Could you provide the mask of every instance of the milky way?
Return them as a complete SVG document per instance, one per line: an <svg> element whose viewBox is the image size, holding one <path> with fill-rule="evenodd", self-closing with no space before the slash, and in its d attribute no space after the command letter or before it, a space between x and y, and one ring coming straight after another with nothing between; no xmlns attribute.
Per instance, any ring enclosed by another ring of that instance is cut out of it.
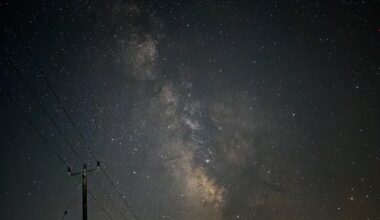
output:
<svg viewBox="0 0 380 220"><path fill-rule="evenodd" d="M200 95L194 95L194 89L192 79L194 71L178 64L174 73L178 77L168 80L162 68L162 60L159 49L160 41L148 33L131 34L125 56L131 69L125 73L141 83L139 95L146 98L136 105L130 120L142 126L138 131L146 133L154 144L147 147L150 155L159 156L159 163L163 165L173 194L179 202L178 207L184 214L174 214L176 218L195 219L252 218L255 214L245 216L244 212L257 209L270 200L279 200L283 198L276 193L283 191L287 180L281 179L280 172L290 172L292 161L274 161L280 159L282 152L273 148L277 147L281 133L276 129L271 121L260 114L260 106L255 101L255 95L242 90L226 91L219 95L217 90L224 86L217 83L213 89L214 96L210 94L204 98ZM226 213L226 209L233 203L236 196L248 208L241 213ZM287 169L279 167L276 163L286 163ZM270 131L276 137L274 142L269 136ZM239 179L238 187L234 182ZM150 84L147 88L145 83ZM170 213L167 217L171 218Z"/></svg>

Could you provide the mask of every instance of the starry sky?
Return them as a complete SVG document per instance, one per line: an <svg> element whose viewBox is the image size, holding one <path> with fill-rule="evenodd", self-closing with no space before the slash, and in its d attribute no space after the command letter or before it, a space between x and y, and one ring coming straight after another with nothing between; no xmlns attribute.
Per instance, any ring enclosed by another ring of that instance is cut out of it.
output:
<svg viewBox="0 0 380 220"><path fill-rule="evenodd" d="M1 1L0 118L0 219L81 219L81 192L78 180L67 174L66 163L79 172L84 164L93 169L99 159L103 171L89 175L89 219L171 219L176 220L285 219L380 219L380 1L336 1L266 0L150 1L140 0ZM51 151L52 147L63 160L63 165Z"/></svg>

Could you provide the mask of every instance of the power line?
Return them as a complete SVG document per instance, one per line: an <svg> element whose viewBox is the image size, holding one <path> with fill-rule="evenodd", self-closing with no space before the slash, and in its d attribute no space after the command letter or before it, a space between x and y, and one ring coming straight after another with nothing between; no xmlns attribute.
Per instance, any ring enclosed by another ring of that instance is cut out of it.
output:
<svg viewBox="0 0 380 220"><path fill-rule="evenodd" d="M32 62L37 68L38 71L41 75L44 80L45 84L47 87L52 93L57 102L63 110L64 113L66 117L67 117L77 133L84 142L87 149L94 158L97 162L98 160L93 151L87 144L83 136L80 132L78 127L75 125L74 121L63 104L60 98L57 94L56 92L51 85L49 78L46 75L42 70L41 66L39 64L36 60L32 52L27 44L23 39L19 33L14 26L13 23L9 17L6 13L4 13L5 17L8 21L8 22L11 26L11 30L12 30L16 37L21 43L30 58Z"/></svg>
<svg viewBox="0 0 380 220"><path fill-rule="evenodd" d="M74 122L74 121L67 110L64 106L61 100L51 85L51 84L45 73L43 72L41 67L34 57L32 52L27 44L23 39L14 26L13 23L6 13L4 13L4 14L10 25L12 30L15 34L18 39L22 44L27 53L31 59L32 63L36 66L39 72L42 76L48 89L51 91L57 102L63 110L64 113L74 128L74 129L84 144L86 148L90 153L95 160L98 161L98 160L94 152L90 146L88 145L86 140ZM121 198L133 217L137 220L139 219L137 215L134 213L133 209L130 204L126 201L125 196L122 195L118 189L115 183L114 183L105 169L102 169L102 173L106 176L107 179L111 184L117 193Z"/></svg>
<svg viewBox="0 0 380 220"><path fill-rule="evenodd" d="M139 217L133 212L133 208L129 205L127 201L126 202L124 197L120 192L116 186L116 185L110 178L107 172L105 170L103 173L107 178L113 186L115 189L115 190L122 199L127 208L130 210L131 214L134 218L134 219L139 220Z"/></svg>
<svg viewBox="0 0 380 220"><path fill-rule="evenodd" d="M16 110L17 111L23 116L28 123L38 134L45 143L56 157L61 163L64 168L68 167L69 166L65 161L54 148L47 140L40 130L37 127L33 122L26 114L24 111L22 111L20 107L17 103L11 96L7 91L5 92L8 98L11 102ZM91 196L98 204L107 215L110 219L113 219L108 212L99 202L95 197L91 191L89 189L89 192ZM69 202L69 204L65 211L69 208L74 198ZM62 220L66 214L66 211L65 213L62 217ZM107 192L106 195L108 195Z"/></svg>
<svg viewBox="0 0 380 220"><path fill-rule="evenodd" d="M8 63L16 73L17 75L31 94L48 118L49 120L57 130L59 134L63 137L64 140L68 145L78 159L83 163L83 160L79 154L75 149L71 143L69 142L64 134L45 107L43 105L38 97L34 92L32 88L31 88L21 72L19 71L14 63L11 59L10 57L5 51L3 47L0 47L0 49L3 55Z"/></svg>
<svg viewBox="0 0 380 220"><path fill-rule="evenodd" d="M67 206L66 207L66 208L63 215L62 214L61 220L65 220L64 219L67 215L72 203L73 203L73 202L75 198L75 193L77 193L77 192L80 188L81 184L78 184L78 185L75 191L73 196L70 200Z"/></svg>
<svg viewBox="0 0 380 220"><path fill-rule="evenodd" d="M81 162L83 163L83 161L81 157L77 151L76 151L72 145L67 139L61 130L43 105L40 101L36 94L33 91L23 76L18 70L15 65L12 61L9 56L2 47L0 49L5 57L6 57L7 61L12 67L17 74L18 76L38 103L39 105L52 123L59 133L64 139L65 142L70 148ZM104 188L96 178L96 180L97 185L102 189L102 190L106 195L111 202L112 204L118 211L124 219L126 219L125 215L122 213L119 207L117 207ZM63 107L62 103L58 103L61 105L68 116L72 124L76 127L73 121L67 112L67 110ZM96 159L95 155L92 153L94 158ZM80 134L81 138L83 138L84 137ZM85 142L86 146L89 146L86 144ZM108 179L109 177L107 173ZM105 170L104 173L106 173Z"/></svg>
<svg viewBox="0 0 380 220"><path fill-rule="evenodd" d="M92 191L89 190L89 193L90 195L93 199L101 208L106 215L109 219L114 220L110 214L101 204L96 198L92 192Z"/></svg>
<svg viewBox="0 0 380 220"><path fill-rule="evenodd" d="M38 102L39 106L43 109L43 112L47 115L49 119L56 128L59 133L64 139L65 142L70 148L81 162L83 163L83 161L78 153L67 139L63 134L63 133L57 124L43 105L38 97L33 91L21 73L13 62L10 57L1 46L0 49L3 55L6 59L9 64L13 69L32 95L34 99ZM111 201L111 203L118 211L124 219L127 219L118 206L116 206L114 202L101 184L97 179L95 179L97 184L102 190L102 192L106 194L107 198Z"/></svg>
<svg viewBox="0 0 380 220"><path fill-rule="evenodd" d="M17 111L23 116L28 123L38 134L41 138L46 144L49 148L50 150L55 156L62 164L63 167L67 167L68 165L65 161L59 154L52 145L50 145L46 138L33 122L26 114L24 111L22 111L20 107L17 103L11 96L7 91L5 93L13 105L16 110Z"/></svg>
<svg viewBox="0 0 380 220"><path fill-rule="evenodd" d="M17 103L7 91L5 93L18 113L19 112L22 116L28 123L37 133L55 156L57 158L56 159L60 161L62 166L66 168L67 167L69 166L65 161L59 154L51 144L50 144L42 133L33 122L27 115L24 111L22 111L20 107ZM96 198L92 192L92 191L89 190L89 192L94 201L100 206L103 211L108 217L108 218L113 220L112 216L109 213L103 206Z"/></svg>
<svg viewBox="0 0 380 220"><path fill-rule="evenodd" d="M114 202L110 196L106 191L102 185L100 183L96 177L94 177L94 179L98 186L100 187L104 194L106 194L107 197L111 202L114 207L116 207L120 215L125 219L127 219L126 217L123 213L118 207L119 206L116 206Z"/></svg>

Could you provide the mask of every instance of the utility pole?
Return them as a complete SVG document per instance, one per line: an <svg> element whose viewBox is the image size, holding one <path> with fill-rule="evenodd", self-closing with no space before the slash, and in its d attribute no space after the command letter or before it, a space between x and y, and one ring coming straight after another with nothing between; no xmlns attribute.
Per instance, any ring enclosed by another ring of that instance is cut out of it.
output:
<svg viewBox="0 0 380 220"><path fill-rule="evenodd" d="M86 169L86 164L83 165L83 170L79 172L71 173L71 169L72 168L68 167L68 172L69 176L74 176L81 175L82 179L81 184L82 182L82 218L83 220L87 220L87 198L87 175L89 175L91 173L98 171L100 168L100 163L101 162L97 161L97 168L89 170Z"/></svg>

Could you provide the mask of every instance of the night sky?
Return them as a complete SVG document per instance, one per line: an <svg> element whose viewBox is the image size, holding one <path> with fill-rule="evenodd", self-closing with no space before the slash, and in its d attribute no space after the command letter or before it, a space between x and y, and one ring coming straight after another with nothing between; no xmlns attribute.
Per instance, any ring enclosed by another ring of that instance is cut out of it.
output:
<svg viewBox="0 0 380 220"><path fill-rule="evenodd" d="M285 219L380 219L380 1L332 1L273 0L147 1L141 0L7 1L0 1L1 10L0 103L0 219L61 219L67 209L66 219L81 219L81 189L77 179L67 174L66 164L79 172L85 162L89 168L96 168L96 159L101 162L101 171L88 176L89 189L94 197L89 196L89 219L167 219L178 220ZM52 149L62 158L63 162L57 158Z"/></svg>

